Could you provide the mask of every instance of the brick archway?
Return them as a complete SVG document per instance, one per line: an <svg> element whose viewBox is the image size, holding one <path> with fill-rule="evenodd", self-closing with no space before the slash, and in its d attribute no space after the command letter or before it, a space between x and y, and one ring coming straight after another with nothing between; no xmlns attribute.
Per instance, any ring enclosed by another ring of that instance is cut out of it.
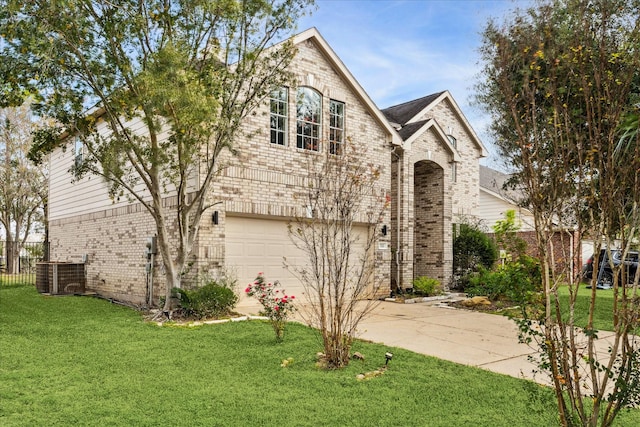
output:
<svg viewBox="0 0 640 427"><path fill-rule="evenodd" d="M414 163L414 187L413 196L414 224L413 277L425 276L438 279L442 281L445 277L444 259L445 243L445 185L444 170L435 162L425 160Z"/></svg>

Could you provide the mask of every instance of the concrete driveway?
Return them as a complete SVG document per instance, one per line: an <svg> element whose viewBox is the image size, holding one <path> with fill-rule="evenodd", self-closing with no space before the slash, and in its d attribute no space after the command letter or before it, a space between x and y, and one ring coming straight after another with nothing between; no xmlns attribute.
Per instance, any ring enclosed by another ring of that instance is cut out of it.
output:
<svg viewBox="0 0 640 427"><path fill-rule="evenodd" d="M525 344L518 344L517 325L506 317L464 310L419 304L401 304L383 301L374 311L371 316L361 323L362 338L392 346L404 348L419 353L466 365L473 366L516 377L533 379L533 366L526 357L535 352Z"/></svg>

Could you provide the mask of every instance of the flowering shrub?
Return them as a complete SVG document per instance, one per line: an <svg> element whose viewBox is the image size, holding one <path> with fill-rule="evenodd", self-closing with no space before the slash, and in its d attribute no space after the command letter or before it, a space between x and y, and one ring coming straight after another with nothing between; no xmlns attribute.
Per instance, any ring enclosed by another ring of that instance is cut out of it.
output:
<svg viewBox="0 0 640 427"><path fill-rule="evenodd" d="M274 329L277 341L282 341L284 334L284 328L290 314L292 314L295 310L293 303L295 296L287 296L284 290L279 289L279 282L267 283L264 278L263 273L259 273L254 282L249 284L244 292L249 296L257 298L263 308L262 312L270 321Z"/></svg>

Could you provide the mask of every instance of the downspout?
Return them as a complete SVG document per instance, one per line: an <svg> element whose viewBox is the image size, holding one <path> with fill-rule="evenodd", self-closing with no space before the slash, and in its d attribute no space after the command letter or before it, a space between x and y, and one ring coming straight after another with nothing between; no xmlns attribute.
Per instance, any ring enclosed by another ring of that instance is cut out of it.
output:
<svg viewBox="0 0 640 427"><path fill-rule="evenodd" d="M400 264L401 230L401 216L402 208L401 204L402 176L402 157L395 150L402 147L396 146L392 148L392 154L396 156L397 160L397 193L396 200L397 208L396 231L396 248L395 252L396 270L396 281L397 289L402 293Z"/></svg>
<svg viewBox="0 0 640 427"><path fill-rule="evenodd" d="M152 253L150 257L149 271L148 276L148 293L149 297L148 301L149 307L153 307L153 297L154 299L153 291L153 287L154 283L153 279L154 275L154 264L155 260L154 259L155 255Z"/></svg>

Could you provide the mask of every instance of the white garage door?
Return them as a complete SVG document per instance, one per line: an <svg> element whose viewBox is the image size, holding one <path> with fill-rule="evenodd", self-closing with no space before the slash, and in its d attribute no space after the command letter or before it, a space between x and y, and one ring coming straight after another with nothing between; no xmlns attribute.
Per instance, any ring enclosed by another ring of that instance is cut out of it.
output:
<svg viewBox="0 0 640 427"><path fill-rule="evenodd" d="M226 265L238 275L239 287L243 290L247 284L254 280L259 272L263 272L266 279L271 282L278 280L289 295L294 295L298 298L303 296L303 286L290 269L286 269L283 264L285 256L288 265L301 267L308 264L307 255L294 246L288 235L287 221L272 219L262 219L226 216ZM357 244L362 245L365 239L366 227L357 227L357 233L362 235Z"/></svg>
<svg viewBox="0 0 640 427"><path fill-rule="evenodd" d="M295 247L288 236L287 227L287 222L278 220L235 217L227 216L225 229L226 239L226 266L231 268L237 275L241 289L254 280L259 272L264 273L266 280L272 282L278 280L287 293L298 297L302 295L302 286L289 269L283 268L284 256L290 265L302 265L306 263L305 255Z"/></svg>

